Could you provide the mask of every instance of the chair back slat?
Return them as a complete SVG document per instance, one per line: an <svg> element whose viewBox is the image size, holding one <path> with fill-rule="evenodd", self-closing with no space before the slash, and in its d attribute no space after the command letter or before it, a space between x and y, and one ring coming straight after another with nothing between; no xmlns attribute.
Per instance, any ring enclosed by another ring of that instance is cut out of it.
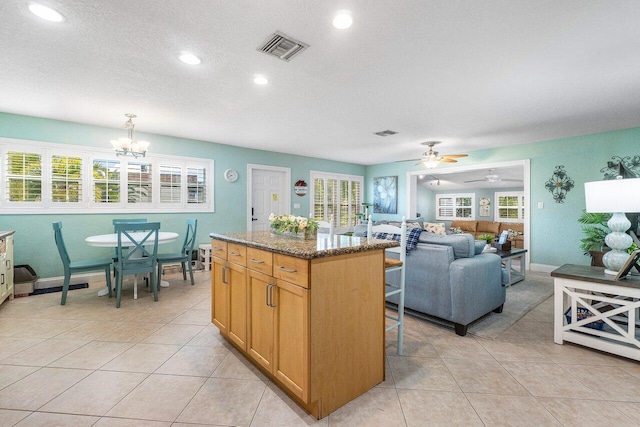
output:
<svg viewBox="0 0 640 427"><path fill-rule="evenodd" d="M62 228L62 222L54 222L53 224L54 234L56 245L63 263L65 270L69 268L70 260L64 241L61 230Z"/></svg>
<svg viewBox="0 0 640 427"><path fill-rule="evenodd" d="M154 268L157 255L158 241L158 236L160 225L158 222L149 222L145 223L123 223L115 224L118 245L117 248L117 261L118 269L125 274L134 274L148 272Z"/></svg>
<svg viewBox="0 0 640 427"><path fill-rule="evenodd" d="M188 255L192 255L192 252L195 244L197 227L197 219L193 218L188 218L186 222L187 222L187 231L183 245L182 249L182 253L184 253Z"/></svg>

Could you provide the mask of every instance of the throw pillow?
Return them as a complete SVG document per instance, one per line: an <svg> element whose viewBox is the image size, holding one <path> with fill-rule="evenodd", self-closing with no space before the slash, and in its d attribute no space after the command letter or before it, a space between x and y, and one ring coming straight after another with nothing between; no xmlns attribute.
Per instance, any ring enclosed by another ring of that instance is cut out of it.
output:
<svg viewBox="0 0 640 427"><path fill-rule="evenodd" d="M443 223L430 223L426 222L428 223L424 223L424 229L425 231L440 235L445 235L446 233L445 224Z"/></svg>
<svg viewBox="0 0 640 427"><path fill-rule="evenodd" d="M420 235L423 231L422 228L407 228L407 252L416 248ZM397 234L381 232L374 232L372 237L376 239L387 240L394 240L400 242L401 240L401 235ZM367 235L365 231L365 237Z"/></svg>
<svg viewBox="0 0 640 427"><path fill-rule="evenodd" d="M412 228L422 228L421 224L418 222L406 222L407 226L407 229ZM395 222L388 222L388 224L393 226L400 227L402 226L402 222L397 222L393 221Z"/></svg>

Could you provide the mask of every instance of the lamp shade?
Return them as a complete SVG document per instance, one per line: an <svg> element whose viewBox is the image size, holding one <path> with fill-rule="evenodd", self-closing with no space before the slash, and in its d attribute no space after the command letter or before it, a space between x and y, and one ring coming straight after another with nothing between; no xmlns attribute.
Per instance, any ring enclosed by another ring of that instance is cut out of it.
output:
<svg viewBox="0 0 640 427"><path fill-rule="evenodd" d="M631 179L620 179L590 182L585 183L585 199L586 211L592 213L631 213L640 212L640 178L635 178Z"/></svg>

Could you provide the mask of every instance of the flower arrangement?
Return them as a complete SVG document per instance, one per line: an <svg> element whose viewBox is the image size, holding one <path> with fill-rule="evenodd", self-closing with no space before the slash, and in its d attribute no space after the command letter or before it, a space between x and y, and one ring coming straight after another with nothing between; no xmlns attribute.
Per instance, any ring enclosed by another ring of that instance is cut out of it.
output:
<svg viewBox="0 0 640 427"><path fill-rule="evenodd" d="M315 234L318 228L318 222L310 218L301 217L297 216L284 214L278 215L272 213L269 216L270 227L272 232L276 234L284 234L309 236Z"/></svg>
<svg viewBox="0 0 640 427"><path fill-rule="evenodd" d="M494 241L495 237L495 235L486 233L488 234L482 234L478 236L478 240L482 240L486 242L486 244L490 244L489 245Z"/></svg>

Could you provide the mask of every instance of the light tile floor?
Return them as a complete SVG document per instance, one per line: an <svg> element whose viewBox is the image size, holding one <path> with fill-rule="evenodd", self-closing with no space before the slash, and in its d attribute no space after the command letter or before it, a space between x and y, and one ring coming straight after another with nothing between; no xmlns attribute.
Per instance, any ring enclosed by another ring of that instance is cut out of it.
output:
<svg viewBox="0 0 640 427"><path fill-rule="evenodd" d="M168 274L171 287L162 289L157 303L146 290L139 291L139 300L132 300L132 287L125 287L121 309L115 309L115 300L97 296L100 282L87 289L70 291L66 306L59 306L60 293L18 298L0 305L0 426L332 426L523 426L640 425L640 363L569 344L553 344L552 299L541 304L495 340L456 336L452 329L409 317L406 321L404 356L395 355L395 332L388 333L386 381L320 421L311 418L223 340L210 321L210 273L197 272L195 287L183 281L179 273Z"/></svg>

